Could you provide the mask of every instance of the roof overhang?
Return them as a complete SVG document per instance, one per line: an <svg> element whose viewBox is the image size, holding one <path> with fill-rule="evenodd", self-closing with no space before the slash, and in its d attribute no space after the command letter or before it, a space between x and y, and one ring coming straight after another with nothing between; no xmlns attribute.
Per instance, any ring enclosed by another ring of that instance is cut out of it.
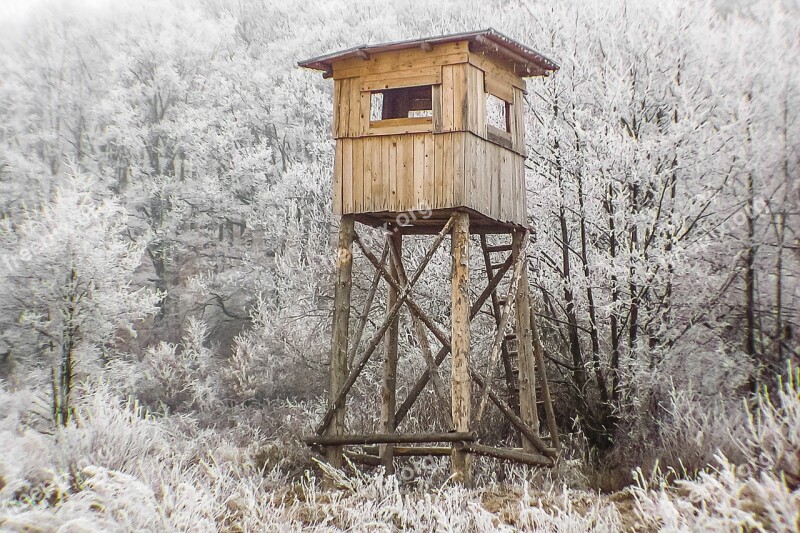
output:
<svg viewBox="0 0 800 533"><path fill-rule="evenodd" d="M549 58L489 27L485 30L466 32L435 37L359 46L298 62L298 66L322 71L329 74L333 71L333 62L356 57L368 59L371 54L415 48L429 50L435 45L468 40L471 52L488 54L513 65L514 72L521 77L546 76L560 67Z"/></svg>

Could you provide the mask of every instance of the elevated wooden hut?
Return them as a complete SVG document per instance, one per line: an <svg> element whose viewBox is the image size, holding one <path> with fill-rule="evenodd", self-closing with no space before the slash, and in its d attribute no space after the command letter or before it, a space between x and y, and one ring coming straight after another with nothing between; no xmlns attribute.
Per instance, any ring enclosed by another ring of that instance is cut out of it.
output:
<svg viewBox="0 0 800 533"><path fill-rule="evenodd" d="M299 66L320 70L334 82L333 136L336 140L333 198L334 214L341 215L331 363L330 407L309 444L325 447L329 462L339 466L345 445L382 444L377 460L391 471L397 443L447 443L447 447L424 447L419 450L452 454L455 474L469 483L471 452L536 464L551 464L558 441L540 350L534 347L528 290L525 248L528 237L525 175L525 77L546 76L559 68L552 60L492 29L444 36L357 47L299 62ZM384 322L349 369L348 352L356 353L365 324L359 322L355 339L350 339L350 288L354 240L389 287L388 309ZM381 419L383 433L374 435L344 435L344 413L348 391L381 343L385 351ZM451 388L452 426L446 433L408 435L396 432L399 423L450 352L452 356ZM445 235L451 234L453 254L451 336L447 335L412 297L412 288ZM398 314L405 305L417 324L423 324L442 346L435 354L429 349L426 331L414 331L430 366L398 408L396 401ZM495 392L488 376L481 376L470 364L469 323L483 305L490 305L498 328L489 359L502 360L509 393ZM485 446L474 432L489 400L521 434L522 451ZM469 250L470 234L480 234L488 282L477 302L469 302ZM402 236L427 233L439 235L413 275L406 275L403 265ZM383 261L364 247L355 232L355 222L389 229ZM537 375L552 441L549 447L539 438L536 388ZM509 244L488 245L486 234L511 234ZM403 454L416 454L414 447L404 447ZM503 283L508 289L507 295L497 293ZM511 271L511 280L502 280Z"/></svg>

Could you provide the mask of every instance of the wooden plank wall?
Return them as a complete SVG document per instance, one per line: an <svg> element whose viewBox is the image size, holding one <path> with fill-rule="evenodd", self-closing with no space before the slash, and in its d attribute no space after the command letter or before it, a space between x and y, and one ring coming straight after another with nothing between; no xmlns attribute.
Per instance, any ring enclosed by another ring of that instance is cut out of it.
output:
<svg viewBox="0 0 800 533"><path fill-rule="evenodd" d="M469 132L449 132L436 135L423 133L340 139L337 144L335 158L334 195L334 209L338 214L417 211L465 206L498 220L524 223L526 216L525 194L519 194L524 187L524 157L493 143L489 143Z"/></svg>
<svg viewBox="0 0 800 533"><path fill-rule="evenodd" d="M336 214L416 211L467 206L494 219L527 224L524 171L524 81L485 57L469 53L466 42L436 46L433 51L411 50L384 53L365 60L358 58L343 61L334 68L334 108L333 135L337 140L334 164L333 207ZM438 79L439 70L441 83L433 85L433 118L430 132L405 133L370 130L370 99L368 89L383 79L396 80L419 74ZM488 140L486 133L486 88L502 95L511 105L510 120L513 146L509 149Z"/></svg>

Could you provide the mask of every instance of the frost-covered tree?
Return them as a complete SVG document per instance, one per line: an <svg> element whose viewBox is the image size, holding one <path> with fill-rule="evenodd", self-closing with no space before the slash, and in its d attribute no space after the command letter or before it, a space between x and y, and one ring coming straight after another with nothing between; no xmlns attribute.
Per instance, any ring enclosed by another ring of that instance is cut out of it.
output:
<svg viewBox="0 0 800 533"><path fill-rule="evenodd" d="M127 214L114 198L94 199L95 182L79 176L71 179L58 189L53 199L37 209L30 208L19 221L4 219L1 233L4 258L1 284L4 292L0 309L3 337L12 358L21 364L52 369L53 413L55 423L66 424L69 418L72 389L76 376L111 356L116 345L127 337L136 336L136 325L154 312L159 296L149 289L136 287L131 283L135 272L141 263L143 248L141 243L131 241L127 233Z"/></svg>

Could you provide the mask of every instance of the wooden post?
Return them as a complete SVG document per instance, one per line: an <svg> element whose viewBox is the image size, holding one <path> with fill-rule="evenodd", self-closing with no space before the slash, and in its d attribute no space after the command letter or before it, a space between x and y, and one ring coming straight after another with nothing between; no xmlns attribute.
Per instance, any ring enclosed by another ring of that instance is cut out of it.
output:
<svg viewBox="0 0 800 533"><path fill-rule="evenodd" d="M352 244L354 236L354 220L352 216L342 216L340 223L336 265L337 274L335 288L333 315L333 328L330 370L329 403L333 406L348 376L348 328L350 312L351 285L352 271ZM336 411L326 434L331 435L338 435L343 433L345 416L345 404L344 401ZM342 467L342 446L331 446L326 448L326 457L329 464L337 469Z"/></svg>
<svg viewBox="0 0 800 533"><path fill-rule="evenodd" d="M465 212L456 212L452 234L451 248L452 254L451 342L452 362L452 375L451 386L453 430L457 432L469 432L471 415L471 382L469 370L470 321L469 274L469 215ZM453 447L452 456L452 472L456 480L467 486L471 486L471 457L465 449Z"/></svg>
<svg viewBox="0 0 800 533"><path fill-rule="evenodd" d="M399 315L396 314L389 328L385 339L383 377L381 391L381 427L383 432L389 434L395 432L396 386L398 355ZM402 260L402 235L398 232L394 231L386 236L389 245L395 251L390 256L390 274L395 280L400 279L398 273L400 269L398 262ZM386 444L381 447L380 454L381 463L384 467L387 475L394 474L393 457L393 444ZM398 300L399 292L396 288L390 285L388 289L387 304L387 313L391 310Z"/></svg>
<svg viewBox="0 0 800 533"><path fill-rule="evenodd" d="M520 391L520 418L537 433L539 427L535 388L536 384L535 361L533 350L530 316L530 300L527 271L527 260L522 258L525 263L522 270L516 293L516 324L518 344L519 383ZM527 237L527 233L515 231L513 235L512 248L512 255L516 261L518 256L525 253L524 241ZM532 453L536 451L534 444L528 438L522 437L522 445L525 452Z"/></svg>

